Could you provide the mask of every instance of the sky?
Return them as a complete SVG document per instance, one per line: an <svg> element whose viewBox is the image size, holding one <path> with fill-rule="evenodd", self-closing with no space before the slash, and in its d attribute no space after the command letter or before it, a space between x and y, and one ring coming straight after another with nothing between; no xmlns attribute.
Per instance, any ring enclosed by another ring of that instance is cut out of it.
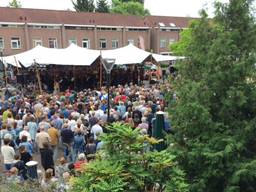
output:
<svg viewBox="0 0 256 192"><path fill-rule="evenodd" d="M213 4L214 0L145 0L145 5L144 3L145 8L149 9L151 14L152 15L175 16L179 16L188 17L186 16L195 17L199 17L198 12L203 8L208 9L208 13L211 17L213 14ZM23 8L30 8L51 9L55 9L62 10L73 9L73 6L71 0L19 0L21 3ZM10 0L0 0L0 6L7 6L9 1L12 1ZM217 1L224 2L228 2L228 0L219 0Z"/></svg>

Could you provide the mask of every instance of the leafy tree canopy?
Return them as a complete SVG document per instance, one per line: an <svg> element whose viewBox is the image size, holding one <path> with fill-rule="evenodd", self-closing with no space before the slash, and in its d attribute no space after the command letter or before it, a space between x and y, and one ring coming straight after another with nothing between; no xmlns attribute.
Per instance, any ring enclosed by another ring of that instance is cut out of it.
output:
<svg viewBox="0 0 256 192"><path fill-rule="evenodd" d="M112 3L112 8L111 12L120 14L129 15L143 16L150 15L150 14L149 10L145 9L144 8L143 4L137 1L131 1L123 2L119 0L113 0Z"/></svg>
<svg viewBox="0 0 256 192"><path fill-rule="evenodd" d="M175 102L171 102L170 111L172 118L172 124L175 128L177 132L171 139L173 143L171 150L173 154L176 154L180 164L186 172L190 185L189 187L191 192L219 192L223 191L230 192L236 192L240 191L247 192L256 191L256 160L256 110L255 64L256 62L256 31L255 20L251 13L251 0L230 0L229 4L216 3L216 16L212 19L207 19L207 14L203 11L201 12L202 18L191 23L190 28L182 33L182 37L181 41L172 47L172 50L182 55L187 56L185 60L177 64L179 76L174 80L173 89L178 98Z"/></svg>

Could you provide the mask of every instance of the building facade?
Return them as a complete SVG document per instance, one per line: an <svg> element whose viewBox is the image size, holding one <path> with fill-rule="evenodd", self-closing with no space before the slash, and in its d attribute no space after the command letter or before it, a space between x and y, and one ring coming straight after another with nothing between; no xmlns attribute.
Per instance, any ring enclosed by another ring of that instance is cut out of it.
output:
<svg viewBox="0 0 256 192"><path fill-rule="evenodd" d="M0 7L0 51L6 56L19 53L30 49L38 45L40 45L51 48L66 48L71 42L79 46L92 49L113 49L121 47L131 43L148 51L165 54L169 54L169 44L178 41L180 32L187 27L191 18L173 17L149 16L145 17L131 16L126 16L117 14L95 13L79 13L71 11L61 11L34 9L12 8Z"/></svg>

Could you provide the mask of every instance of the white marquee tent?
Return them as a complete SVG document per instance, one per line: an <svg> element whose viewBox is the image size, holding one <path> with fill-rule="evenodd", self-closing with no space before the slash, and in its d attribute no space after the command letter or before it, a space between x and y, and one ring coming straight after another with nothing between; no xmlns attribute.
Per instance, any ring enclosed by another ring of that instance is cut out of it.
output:
<svg viewBox="0 0 256 192"><path fill-rule="evenodd" d="M57 65L61 65L84 66L89 66L93 64L99 57L106 58L111 58L115 59L115 64L118 65L134 64L141 63L146 60L150 58L156 62L169 61L173 60L182 59L181 57L171 56L165 56L157 54L152 54L136 47L136 46L130 44L126 46L112 50L102 50L102 51L83 48L73 44L68 47L63 49L55 49L43 47L39 45L25 52L10 56L4 57L4 62L20 68L19 62L25 67L30 67L35 62L39 64L52 65L50 64Z"/></svg>

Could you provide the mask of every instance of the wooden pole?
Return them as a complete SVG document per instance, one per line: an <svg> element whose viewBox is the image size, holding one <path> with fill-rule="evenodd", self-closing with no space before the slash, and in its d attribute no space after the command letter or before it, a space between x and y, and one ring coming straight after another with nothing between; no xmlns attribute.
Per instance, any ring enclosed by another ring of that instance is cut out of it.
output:
<svg viewBox="0 0 256 192"><path fill-rule="evenodd" d="M42 88L41 80L39 72L37 65L37 64L34 59L34 62L36 73L38 83L39 87L40 94L42 94L43 93Z"/></svg>
<svg viewBox="0 0 256 192"><path fill-rule="evenodd" d="M18 62L17 61L15 56L14 56L16 67L18 75L19 73Z"/></svg>
<svg viewBox="0 0 256 192"><path fill-rule="evenodd" d="M100 49L100 89L102 86L102 52Z"/></svg>
<svg viewBox="0 0 256 192"><path fill-rule="evenodd" d="M5 82L5 86L7 86L8 80L7 76L7 72L5 64L3 62L4 68L4 72Z"/></svg>

